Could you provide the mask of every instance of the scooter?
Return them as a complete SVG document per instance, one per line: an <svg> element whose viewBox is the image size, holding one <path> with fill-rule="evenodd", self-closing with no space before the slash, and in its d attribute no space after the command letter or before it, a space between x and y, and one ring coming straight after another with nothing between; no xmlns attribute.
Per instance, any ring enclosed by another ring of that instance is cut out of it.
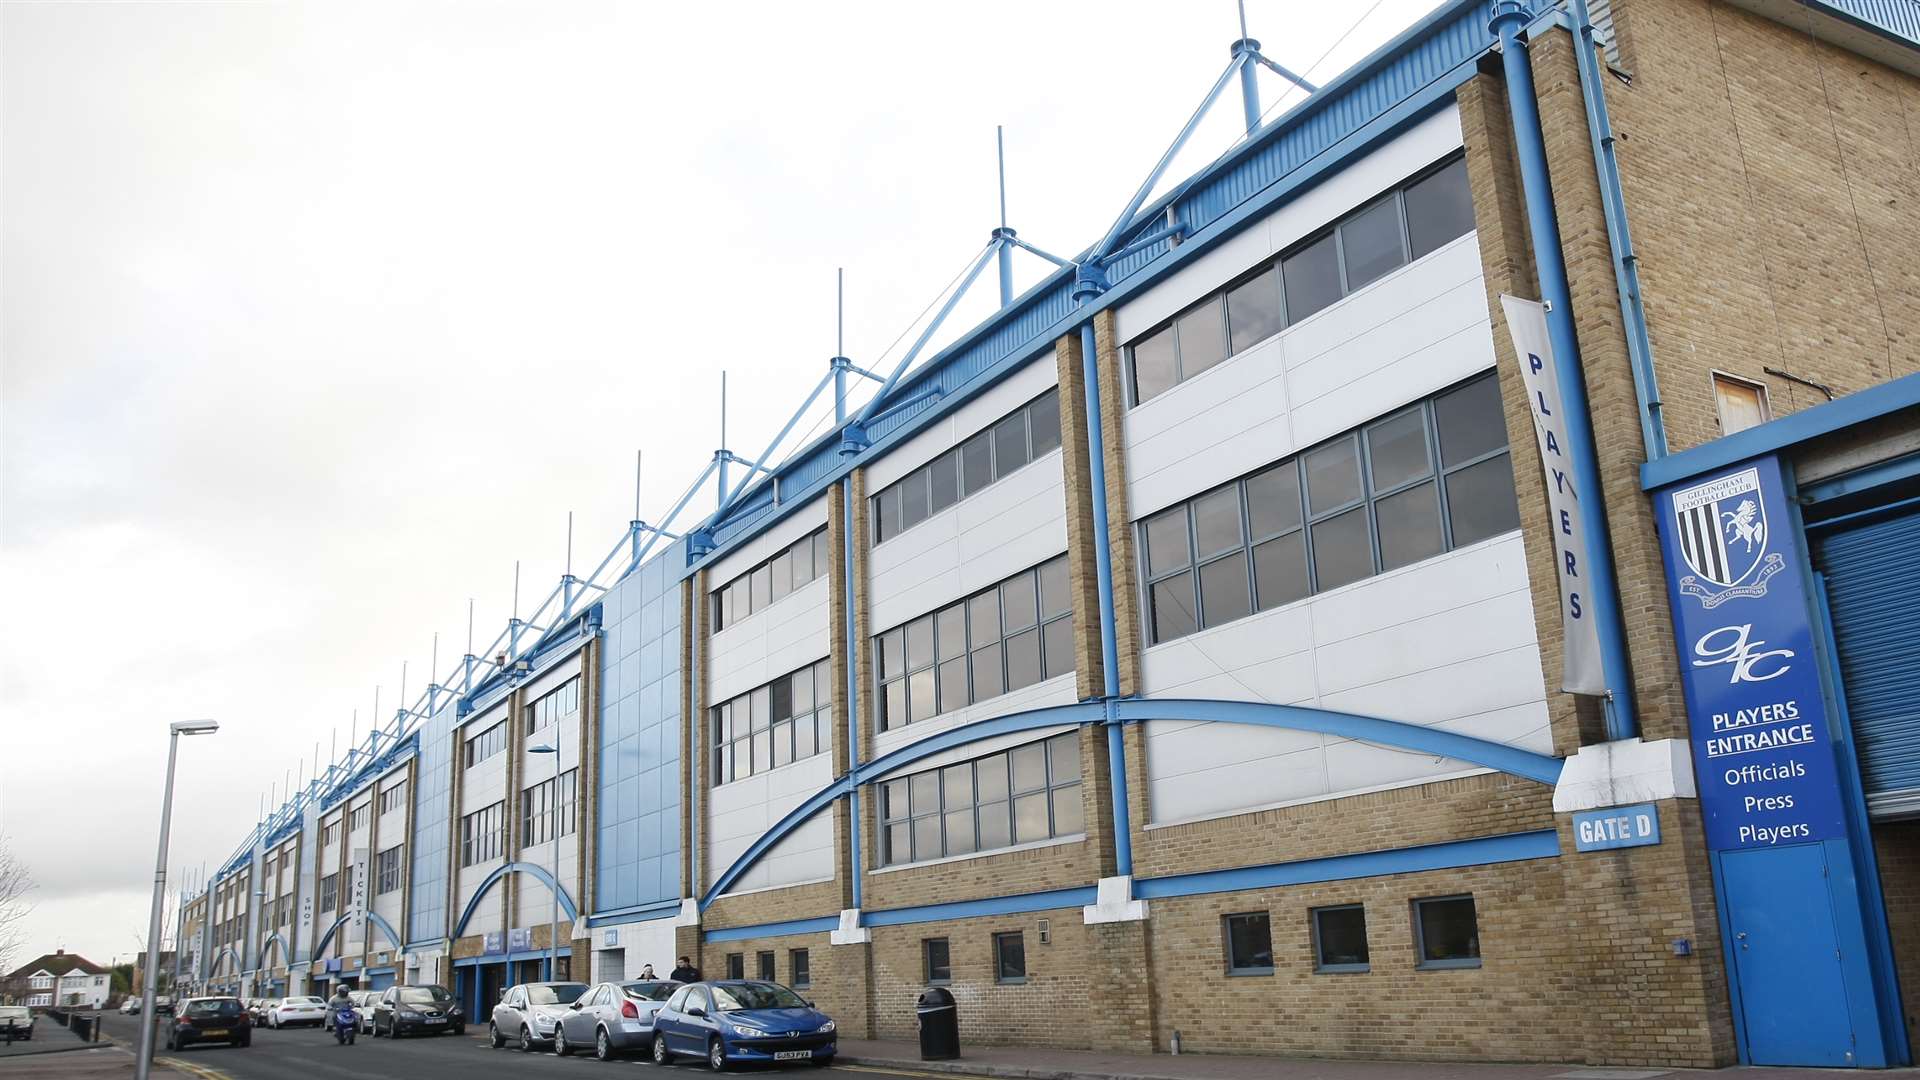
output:
<svg viewBox="0 0 1920 1080"><path fill-rule="evenodd" d="M356 1011L350 1006L342 1006L335 1012L333 1024L335 1037L339 1044L348 1045L355 1043L359 1023Z"/></svg>

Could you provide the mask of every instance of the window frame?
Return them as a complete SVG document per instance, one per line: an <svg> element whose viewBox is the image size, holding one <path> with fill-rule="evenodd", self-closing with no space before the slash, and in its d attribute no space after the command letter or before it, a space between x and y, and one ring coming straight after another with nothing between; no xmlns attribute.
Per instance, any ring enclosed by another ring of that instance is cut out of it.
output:
<svg viewBox="0 0 1920 1080"><path fill-rule="evenodd" d="M1715 368L1709 371L1710 388L1713 392L1717 422L1723 437L1770 422L1773 418L1768 384ZM1721 390L1722 384L1754 391L1761 419L1755 424L1739 428L1730 428Z"/></svg>
<svg viewBox="0 0 1920 1080"><path fill-rule="evenodd" d="M992 947L994 966L994 982L999 985L1023 985L1029 981L1029 975L1023 930L993 932ZM1018 975L1007 975L1006 970L1004 944L1010 941L1016 942L1019 947L1019 957L1020 969Z"/></svg>
<svg viewBox="0 0 1920 1080"><path fill-rule="evenodd" d="M1511 469L1513 448L1509 442L1450 463L1442 456L1437 402L1489 380L1498 395L1498 371L1489 369L1452 384L1272 462L1139 517L1132 523L1137 551L1137 594L1146 646L1159 645L1375 577L1457 550L1448 483L1463 472L1505 456ZM1379 504L1425 486L1433 485L1440 548L1432 553L1388 566L1379 521ZM1384 487L1375 487L1369 433L1398 418L1417 411L1424 426L1425 472ZM1325 585L1316 551L1315 528L1355 512L1364 513L1370 571L1350 580ZM1304 595L1268 606L1261 601L1256 553L1264 544L1300 533L1308 588ZM1357 496L1337 504L1315 510L1307 461L1311 456L1344 443L1351 444L1357 475ZM1270 534L1254 530L1254 506L1248 491L1249 482L1291 467L1299 511L1297 522ZM1240 546L1201 556L1195 506L1229 488L1235 491L1241 534ZM1247 602L1243 613L1221 621L1210 621L1201 582L1203 568L1234 558L1242 559ZM1186 575L1194 626L1186 633L1161 638L1155 619L1155 589ZM1185 558L1179 565L1153 572L1149 525L1177 509L1184 514ZM1481 543L1500 532L1468 542ZM1517 478L1513 492L1517 508Z"/></svg>
<svg viewBox="0 0 1920 1080"><path fill-rule="evenodd" d="M925 984L934 986L949 985L953 982L952 972L951 939L945 936L921 939L923 976ZM935 975L936 967L933 961L933 947L937 943L944 955L944 959L939 968L945 972L941 975Z"/></svg>
<svg viewBox="0 0 1920 1080"><path fill-rule="evenodd" d="M538 698L524 706L525 734L529 735L560 723L570 716L578 717L580 709L581 676L576 674L543 694Z"/></svg>
<svg viewBox="0 0 1920 1080"><path fill-rule="evenodd" d="M707 600L712 632L719 632L746 618L764 611L818 579L828 576L832 562L832 553L826 541L828 527L825 523L783 546L776 552L709 591ZM807 552L811 573L805 580L796 583L792 574L792 559L803 547ZM787 583L778 596L773 596L774 563L788 559ZM767 571L768 597L764 604L757 603L753 596L754 575L763 570Z"/></svg>
<svg viewBox="0 0 1920 1080"><path fill-rule="evenodd" d="M572 835L575 830L575 813L577 801L578 767L561 772L558 778L551 776L524 789L520 800L521 816L521 847L530 847ZM556 778L558 782L558 808L554 806ZM557 832L551 835L548 830L556 828Z"/></svg>
<svg viewBox="0 0 1920 1080"><path fill-rule="evenodd" d="M1220 920L1225 967L1225 974L1232 977L1271 976L1275 974L1276 968L1273 945L1271 912L1267 910L1223 913ZM1266 926L1266 952L1269 963L1264 966L1253 964L1243 965L1236 962L1233 930L1236 921L1260 919Z"/></svg>
<svg viewBox="0 0 1920 1080"><path fill-rule="evenodd" d="M375 896L382 895L400 888L404 847L404 841L376 853L376 877Z"/></svg>
<svg viewBox="0 0 1920 1080"><path fill-rule="evenodd" d="M725 960L728 980L740 980L745 978L745 953L728 953Z"/></svg>
<svg viewBox="0 0 1920 1080"><path fill-rule="evenodd" d="M811 985L810 957L808 948L793 948L788 950L789 986L794 989L808 989Z"/></svg>
<svg viewBox="0 0 1920 1080"><path fill-rule="evenodd" d="M1365 907L1363 902L1310 907L1308 912L1309 934L1314 964L1314 972L1318 974L1344 974L1365 973L1371 970L1370 958L1371 954ZM1326 913L1358 910L1361 914L1361 931L1363 944L1367 947L1368 960L1357 963L1330 963L1325 960L1321 916Z"/></svg>
<svg viewBox="0 0 1920 1080"><path fill-rule="evenodd" d="M783 768L832 750L834 683L830 656L803 666L707 708L711 787L717 787ZM807 672L812 684L812 704L802 713L793 706L792 680ZM799 752L798 727L803 715L813 725L813 749L803 756ZM771 715L778 685L785 683L788 714L780 718ZM753 715L756 701L763 700L770 712L763 727ZM785 736L789 756L782 762L774 752L774 739ZM739 770L739 750L743 744L748 754L746 771ZM761 754L765 753L767 764L761 767Z"/></svg>
<svg viewBox="0 0 1920 1080"><path fill-rule="evenodd" d="M499 720L465 739L463 745L464 768L471 769L493 758L506 749L508 718L503 716Z"/></svg>
<svg viewBox="0 0 1920 1080"><path fill-rule="evenodd" d="M1065 799L1085 799L1086 779L1079 762L1079 730L1070 730L966 760L916 772L892 776L881 782L879 814L879 864L882 868L911 865L942 859L985 856L1032 844L1063 840L1085 835L1084 805L1081 810L1078 830L1061 832L1062 818L1056 804ZM1047 808L1047 836L1023 839L1018 826L1018 804L1037 795L1044 796ZM1044 778L1040 787L1019 787L1013 766L1013 755L1024 750L1037 750L1043 762ZM1004 806L1008 843L983 846L983 810ZM966 767L969 803L948 807L946 777L949 771ZM963 851L953 851L948 819L964 813L971 824L971 847ZM913 781L926 776L935 801L930 809L918 809L912 802ZM1054 745L1066 746L1076 769L1071 779L1056 775ZM919 829L931 823L939 840L939 853L922 855L919 850ZM983 799L982 770L1005 770L1005 790L993 790ZM904 826L909 848L907 858L896 858L893 833ZM898 804L903 793L907 804L904 814Z"/></svg>
<svg viewBox="0 0 1920 1080"><path fill-rule="evenodd" d="M1053 385L1004 414L980 426L868 498L868 532L870 547L876 547L1002 481L1060 447L1066 436L1064 416L1058 404L1059 386ZM1021 462L1002 469L997 434L1002 425L1017 417L1022 425L1025 456ZM982 438L988 446L988 481L972 488L966 482L965 448ZM950 459L955 473L957 498L938 509L934 509L933 469ZM1042 449L1035 438L1034 409L1052 395L1058 439ZM916 518L912 524L905 524L904 493L909 485L923 489L926 512ZM894 531L888 532L887 513L892 502Z"/></svg>
<svg viewBox="0 0 1920 1080"><path fill-rule="evenodd" d="M1479 945L1477 900L1471 892L1414 898L1409 902L1415 949L1416 970L1451 970L1476 969L1483 966L1483 951ZM1473 957L1428 958L1425 931L1421 916L1427 905L1467 901L1473 916L1473 938L1475 953Z"/></svg>

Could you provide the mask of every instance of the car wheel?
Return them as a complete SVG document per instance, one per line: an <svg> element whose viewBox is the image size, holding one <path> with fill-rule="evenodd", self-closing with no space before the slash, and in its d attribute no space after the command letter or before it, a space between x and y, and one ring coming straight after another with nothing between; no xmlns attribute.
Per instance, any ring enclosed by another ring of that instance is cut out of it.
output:
<svg viewBox="0 0 1920 1080"><path fill-rule="evenodd" d="M724 1043L718 1037L710 1038L707 1056L707 1061L711 1070L717 1072L727 1071L729 1065L725 1052Z"/></svg>
<svg viewBox="0 0 1920 1080"><path fill-rule="evenodd" d="M553 1041L553 1049L556 1056L563 1057L570 1056L574 1050L567 1042L563 1027L556 1025Z"/></svg>
<svg viewBox="0 0 1920 1080"><path fill-rule="evenodd" d="M503 1048L505 1043L505 1039L498 1030L494 1023L490 1021L488 1027L489 1043L492 1048L497 1050Z"/></svg>
<svg viewBox="0 0 1920 1080"><path fill-rule="evenodd" d="M653 1038L651 1050L652 1059L656 1065L663 1066L672 1064L672 1055L663 1036L656 1032Z"/></svg>
<svg viewBox="0 0 1920 1080"><path fill-rule="evenodd" d="M597 1028L595 1042L595 1055L596 1059L603 1062L611 1060L613 1056L613 1051L609 1035L605 1028Z"/></svg>
<svg viewBox="0 0 1920 1080"><path fill-rule="evenodd" d="M534 1048L534 1041L532 1032L529 1026L523 1024L520 1029L518 1038L520 1051L524 1053L531 1053Z"/></svg>

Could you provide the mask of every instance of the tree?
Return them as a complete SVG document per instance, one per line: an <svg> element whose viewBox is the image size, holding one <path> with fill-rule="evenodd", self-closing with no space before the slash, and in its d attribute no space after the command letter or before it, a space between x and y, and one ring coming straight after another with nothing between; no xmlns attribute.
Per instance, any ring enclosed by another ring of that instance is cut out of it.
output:
<svg viewBox="0 0 1920 1080"><path fill-rule="evenodd" d="M25 941L25 923L34 906L28 896L36 887L28 867L13 851L5 836L0 834L0 972L11 970L16 955Z"/></svg>

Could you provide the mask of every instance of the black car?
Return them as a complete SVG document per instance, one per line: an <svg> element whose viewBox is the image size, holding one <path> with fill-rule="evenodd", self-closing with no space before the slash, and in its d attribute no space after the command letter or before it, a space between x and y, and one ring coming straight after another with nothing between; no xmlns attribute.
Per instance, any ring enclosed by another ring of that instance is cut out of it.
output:
<svg viewBox="0 0 1920 1080"><path fill-rule="evenodd" d="M166 1049L177 1052L194 1043L220 1042L239 1047L251 1046L252 1021L244 1003L237 997L190 998L180 1003L166 1029Z"/></svg>
<svg viewBox="0 0 1920 1080"><path fill-rule="evenodd" d="M463 1011L444 987L426 984L393 986L382 992L373 1008L372 1033L376 1038L382 1034L397 1038L409 1034L464 1034L466 1018Z"/></svg>

